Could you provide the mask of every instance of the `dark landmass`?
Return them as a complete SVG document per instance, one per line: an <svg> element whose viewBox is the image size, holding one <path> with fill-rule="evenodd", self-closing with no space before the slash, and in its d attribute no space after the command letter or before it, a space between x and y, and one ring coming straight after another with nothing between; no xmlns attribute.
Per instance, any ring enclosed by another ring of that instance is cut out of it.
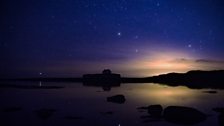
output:
<svg viewBox="0 0 224 126"><path fill-rule="evenodd" d="M172 73L164 74L156 76L149 77L143 78L122 78L122 83L156 83L165 84L171 86L188 86L186 87L197 89L206 88L223 89L224 87L224 70L205 71L196 70L194 71L190 71L186 73Z"/></svg>
<svg viewBox="0 0 224 126"><path fill-rule="evenodd" d="M73 77L67 78L50 78L40 77L38 78L25 78L11 79L1 79L0 81L34 81L49 82L83 82L83 79L81 77L77 78L71 78Z"/></svg>
<svg viewBox="0 0 224 126"><path fill-rule="evenodd" d="M93 85L100 86L104 85L102 86L108 86L106 85L110 86L111 85L116 86L120 86L121 80L121 75L119 74L112 73L111 70L107 69L106 69L104 70L103 70L101 74L87 74L83 75L82 80L83 78L83 84L86 85Z"/></svg>
<svg viewBox="0 0 224 126"><path fill-rule="evenodd" d="M65 88L61 86L44 86L30 85L23 85L9 84L0 84L0 88L11 88L26 89L56 89Z"/></svg>
<svg viewBox="0 0 224 126"><path fill-rule="evenodd" d="M193 70L195 71L191 71L184 73L172 73L164 74L156 76L141 78L134 78L120 77L119 74L104 73L102 74L87 74L80 78L33 78L13 79L9 79L7 80L22 81L33 81L52 82L82 82L87 86L97 86L106 87L115 86L120 86L120 83L157 83L164 84L172 86L186 86L190 88L194 88L198 89L203 88L208 88L223 89L224 87L224 70L203 71L197 70ZM0 80L3 81L8 81L6 80Z"/></svg>
<svg viewBox="0 0 224 126"><path fill-rule="evenodd" d="M186 73L172 73L156 76L148 78L148 80L150 80L155 83L161 83L166 84L172 86L177 86L181 85L186 86L190 88L212 88L223 89L224 87L224 70L208 71L201 71L197 70L199 71L190 71Z"/></svg>
<svg viewBox="0 0 224 126"><path fill-rule="evenodd" d="M119 87L121 83L121 76L120 74L116 74L112 73L109 69L105 69L101 74L87 74L83 75L82 79L83 85L84 86L88 86L103 87L101 88L105 91L110 91L112 87Z"/></svg>

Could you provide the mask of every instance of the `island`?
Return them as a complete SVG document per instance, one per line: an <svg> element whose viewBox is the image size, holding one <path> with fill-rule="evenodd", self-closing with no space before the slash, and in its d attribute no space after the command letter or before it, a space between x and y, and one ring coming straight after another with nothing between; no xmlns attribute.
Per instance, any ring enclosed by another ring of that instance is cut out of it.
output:
<svg viewBox="0 0 224 126"><path fill-rule="evenodd" d="M87 74L83 75L82 80L83 78L83 84L86 85L101 86L120 86L121 80L121 75L119 74L112 73L110 69L104 69L102 72L102 74Z"/></svg>

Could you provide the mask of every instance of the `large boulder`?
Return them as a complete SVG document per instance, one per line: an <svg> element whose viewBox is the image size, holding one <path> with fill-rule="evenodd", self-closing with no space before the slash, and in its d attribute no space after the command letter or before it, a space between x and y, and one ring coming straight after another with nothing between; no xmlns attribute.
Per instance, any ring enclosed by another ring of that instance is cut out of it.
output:
<svg viewBox="0 0 224 126"><path fill-rule="evenodd" d="M190 125L198 123L205 120L206 119L206 115L198 110L194 108L178 106L170 106L166 108L165 107L164 114L163 112L164 116L164 117L166 121L178 124L185 124Z"/></svg>
<svg viewBox="0 0 224 126"><path fill-rule="evenodd" d="M54 109L50 109L42 108L44 109L37 110L35 111L38 117L43 120L46 120L50 118L56 110Z"/></svg>
<svg viewBox="0 0 224 126"><path fill-rule="evenodd" d="M125 99L124 95L119 94L114 96L108 97L107 96L107 101L110 102L117 103L121 104L125 102L126 99Z"/></svg>
<svg viewBox="0 0 224 126"><path fill-rule="evenodd" d="M148 106L148 112L152 117L156 118L160 118L162 115L162 113L163 109L161 105L152 105Z"/></svg>

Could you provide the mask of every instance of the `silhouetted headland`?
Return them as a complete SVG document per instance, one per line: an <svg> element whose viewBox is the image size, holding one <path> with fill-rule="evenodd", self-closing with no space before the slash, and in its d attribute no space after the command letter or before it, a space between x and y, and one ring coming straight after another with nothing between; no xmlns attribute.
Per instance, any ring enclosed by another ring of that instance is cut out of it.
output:
<svg viewBox="0 0 224 126"><path fill-rule="evenodd" d="M165 74L157 76L146 78L146 80L156 83L161 83L166 84L172 86L177 86L182 85L186 86L190 88L219 88L223 89L224 87L224 70L205 71L196 70L198 71L190 71L186 73L173 73Z"/></svg>
<svg viewBox="0 0 224 126"><path fill-rule="evenodd" d="M34 78L14 79L15 80L25 81L29 81L58 82L83 82L84 87L85 86L99 86L103 87L120 86L120 83L157 83L164 84L172 86L182 86L180 85L186 86L190 88L212 88L223 89L224 87L224 70L203 71L197 70L191 71L184 73L172 73L164 74L156 76L140 78L135 78L121 77L121 75L112 73L109 69L105 69L102 74L86 74L82 76L84 77L78 78Z"/></svg>

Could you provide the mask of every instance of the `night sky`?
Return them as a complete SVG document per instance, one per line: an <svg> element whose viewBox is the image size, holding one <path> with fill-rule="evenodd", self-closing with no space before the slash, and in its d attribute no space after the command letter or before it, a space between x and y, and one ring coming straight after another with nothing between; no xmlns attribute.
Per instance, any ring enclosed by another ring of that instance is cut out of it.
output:
<svg viewBox="0 0 224 126"><path fill-rule="evenodd" d="M184 72L196 69L204 70L217 69L224 69L224 2L221 0L34 0L3 0L0 3L0 77L37 77L41 76L48 77L78 77L85 73L100 73L104 68L109 68L116 73L120 73L124 76L148 76L170 72Z"/></svg>

